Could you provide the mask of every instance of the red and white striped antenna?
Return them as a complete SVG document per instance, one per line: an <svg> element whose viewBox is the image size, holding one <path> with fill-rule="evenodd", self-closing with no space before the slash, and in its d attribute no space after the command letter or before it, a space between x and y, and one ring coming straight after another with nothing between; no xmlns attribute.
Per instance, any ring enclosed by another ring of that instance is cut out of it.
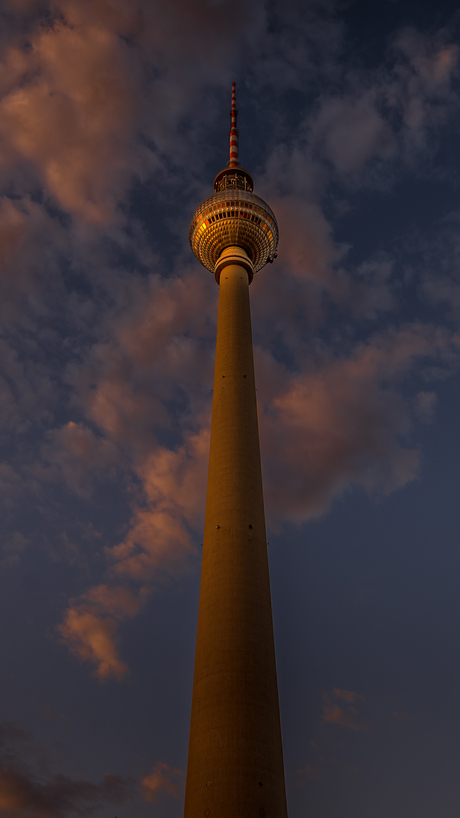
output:
<svg viewBox="0 0 460 818"><path fill-rule="evenodd" d="M236 98L235 89L235 81L232 84L232 105L230 114L231 118L230 141L230 158L228 167L239 167L238 154L238 141L237 118Z"/></svg>

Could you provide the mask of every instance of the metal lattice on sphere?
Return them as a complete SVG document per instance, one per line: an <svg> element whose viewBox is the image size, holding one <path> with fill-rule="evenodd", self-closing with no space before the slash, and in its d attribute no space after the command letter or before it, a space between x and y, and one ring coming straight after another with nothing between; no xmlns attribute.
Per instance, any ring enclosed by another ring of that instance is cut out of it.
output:
<svg viewBox="0 0 460 818"><path fill-rule="evenodd" d="M204 267L213 272L221 252L228 246L238 246L246 250L254 266L254 273L275 259L278 240L278 229L275 217L269 206L259 197L251 192L232 188L222 190L207 198L197 209L192 220L189 236L192 249L196 257Z"/></svg>

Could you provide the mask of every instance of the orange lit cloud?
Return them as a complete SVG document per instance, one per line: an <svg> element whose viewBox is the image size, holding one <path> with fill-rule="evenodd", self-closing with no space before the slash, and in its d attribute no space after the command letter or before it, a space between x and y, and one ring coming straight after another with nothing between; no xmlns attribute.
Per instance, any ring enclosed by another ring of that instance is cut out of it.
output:
<svg viewBox="0 0 460 818"><path fill-rule="evenodd" d="M28 52L13 47L5 54L3 73L17 75L18 80L0 102L1 137L0 168L6 169L21 161L33 168L49 193L67 210L88 221L104 222L113 217L116 202L136 164L127 149L132 137L133 119L138 100L139 86L129 50L113 32L90 24L80 27L72 27L57 19L51 27L37 29Z"/></svg>
<svg viewBox="0 0 460 818"><path fill-rule="evenodd" d="M332 691L332 695L337 699L343 700L349 704L352 704L359 700L364 700L364 698L361 694L351 691L336 688Z"/></svg>
<svg viewBox="0 0 460 818"><path fill-rule="evenodd" d="M357 717L357 712L356 708L350 707L345 710L334 703L328 703L323 706L323 713L322 718L323 722L348 727L354 730L358 730L361 729L356 721Z"/></svg>
<svg viewBox="0 0 460 818"><path fill-rule="evenodd" d="M142 482L146 502L136 510L126 537L121 544L107 551L114 564L113 571L118 575L125 575L142 582L156 580L166 575L175 574L184 570L190 557L195 554L189 534L200 524L204 510L209 442L209 432L206 428L198 434L189 436L185 444L174 451L162 448L155 450L137 470Z"/></svg>
<svg viewBox="0 0 460 818"><path fill-rule="evenodd" d="M316 781L320 779L320 771L318 766L311 764L307 764L304 768L298 771L298 775L305 777L308 782Z"/></svg>
<svg viewBox="0 0 460 818"><path fill-rule="evenodd" d="M169 767L169 765L160 762L156 764L152 772L142 780L142 790L145 800L154 804L160 794L165 794L172 795L175 799L180 796L183 784L182 779L184 775L183 771L178 769Z"/></svg>
<svg viewBox="0 0 460 818"><path fill-rule="evenodd" d="M360 700L363 700L363 696L357 693L350 691L334 689L331 694L323 693L323 703L322 722L326 724L333 724L349 728L356 731L364 729L364 723L358 718L358 710L353 704ZM346 702L346 706L337 704L337 700Z"/></svg>
<svg viewBox="0 0 460 818"><path fill-rule="evenodd" d="M457 354L449 336L432 328L415 325L378 336L350 351L349 356L324 361L318 366L296 377L269 402L260 418L266 480L267 507L298 520L323 512L328 506L333 496L341 493L352 483L364 485L367 489L387 492L404 485L416 476L419 465L418 452L403 443L411 428L411 410L401 391L400 382L403 374L412 369L416 361L426 357L448 356Z"/></svg>
<svg viewBox="0 0 460 818"><path fill-rule="evenodd" d="M63 623L59 627L60 634L69 647L72 653L82 660L96 665L96 674L100 681L104 681L111 677L122 679L128 672L127 666L119 659L115 642L115 634L117 625L116 621L110 618L101 618L79 607L69 609Z"/></svg>
<svg viewBox="0 0 460 818"><path fill-rule="evenodd" d="M118 656L116 631L120 622L137 614L144 594L136 597L129 591L121 587L111 587L100 585L91 589L82 597L72 603L67 612L63 622L58 629L61 638L79 659L95 665L95 674L101 682L113 677L120 680L128 673L128 669Z"/></svg>
<svg viewBox="0 0 460 818"><path fill-rule="evenodd" d="M138 468L138 475L142 482L144 499L135 510L126 536L120 544L106 549L113 578L126 578L140 583L140 590L137 596L124 587L102 584L94 587L81 597L72 601L58 630L61 638L75 656L95 667L95 674L101 682L110 678L123 679L129 671L119 655L117 631L120 623L137 614L152 585L183 572L196 552L191 539L191 534L201 522L205 495L209 433L207 429L197 434L188 436L186 443L175 451L160 448L153 451Z"/></svg>
<svg viewBox="0 0 460 818"><path fill-rule="evenodd" d="M317 363L306 361L304 374L295 376L264 351L260 392L262 405L260 413L267 507L279 520L288 517L299 520L323 513L333 498L354 483L372 490L390 491L414 478L418 468L418 454L405 443L411 429L413 408L401 390L401 381L419 359L453 354L448 334L414 324L398 331L387 331L349 349L348 355L327 355ZM126 428L127 407L133 407L141 429L151 398L137 397L135 379L123 378L123 373L146 371L178 343L175 335L161 320L156 328L156 311L148 303L137 336L134 322L125 323L114 349L101 354L101 385L107 384L107 371L112 373L120 400L107 401L107 412L101 412L101 433L109 434L114 441L132 445L131 469L136 478L136 490L132 492L133 512L125 537L116 545L106 546L110 581L135 581L144 589L184 572L196 554L194 540L201 526L204 506L209 440L209 417L204 415L201 431L182 430L182 442L174 448L156 445L154 439L131 432ZM60 633L79 658L96 665L98 678L123 677L127 669L118 655L116 633L118 623L137 611L113 612L106 601L90 595L70 607ZM350 691L339 691L325 714L326 721L353 725L355 716L337 703L340 698L351 705ZM70 426L73 451L91 464L94 438L78 426ZM183 331L186 319L179 300L178 314L172 307L169 314L173 327ZM90 392L89 410L96 421L94 395L101 394L98 386ZM161 369L162 389L169 389L167 371ZM173 380L182 366L180 358L169 374ZM150 334L153 338L152 349L145 352ZM179 415L178 432L185 420ZM155 422L163 423L161 411Z"/></svg>
<svg viewBox="0 0 460 818"><path fill-rule="evenodd" d="M210 4L202 0L174 0L160 9L146 0L134 0L130 4L97 0L49 0L45 25L41 18L28 17L29 32L22 38L17 36L5 50L0 68L0 175L6 180L20 180L29 190L38 184L65 210L82 221L107 226L120 218L119 204L135 178L144 179L164 166L161 159L173 152L185 162L189 142L178 137L179 124L192 112L197 90L204 83L221 83L236 59L234 42L245 43L245 30L250 28L253 41L264 15L255 2L235 1L231 8L226 4ZM10 0L9 6L19 14L34 11L34 2ZM161 76L160 83L151 79Z"/></svg>

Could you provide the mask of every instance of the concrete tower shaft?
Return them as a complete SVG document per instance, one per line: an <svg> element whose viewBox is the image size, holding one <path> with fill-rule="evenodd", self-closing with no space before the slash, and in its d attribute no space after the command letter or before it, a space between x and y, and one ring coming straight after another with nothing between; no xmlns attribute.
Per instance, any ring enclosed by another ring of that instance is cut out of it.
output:
<svg viewBox="0 0 460 818"><path fill-rule="evenodd" d="M233 229L229 226L213 270L220 285L209 468L200 598L185 805L185 818L287 818L267 551L249 299L249 287L254 267L252 259L260 251L256 245L248 248L232 241ZM277 238L276 219L272 216Z"/></svg>

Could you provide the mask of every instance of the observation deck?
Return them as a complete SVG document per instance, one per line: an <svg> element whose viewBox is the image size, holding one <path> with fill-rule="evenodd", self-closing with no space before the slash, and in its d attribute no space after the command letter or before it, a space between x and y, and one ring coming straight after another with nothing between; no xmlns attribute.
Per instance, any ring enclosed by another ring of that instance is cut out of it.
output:
<svg viewBox="0 0 460 818"><path fill-rule="evenodd" d="M219 182L223 186L204 201L196 210L192 220L189 236L193 253L205 268L214 273L218 259L223 250L230 246L238 246L244 249L251 260L255 273L274 260L278 242L278 229L276 219L270 207L249 189L227 184L236 173L226 169L216 177L216 187ZM246 172L240 170L239 176L246 181Z"/></svg>
<svg viewBox="0 0 460 818"><path fill-rule="evenodd" d="M273 212L263 199L253 193L254 182L250 173L240 166L238 159L238 139L235 82L232 86L231 128L229 136L230 146L229 163L215 178L213 195L204 200L194 213L190 229L189 238L193 253L203 266L215 274L218 284L220 276L219 258L225 249L231 247L238 247L244 250L247 255L247 269L250 282L254 274L275 259L278 241L278 226Z"/></svg>

